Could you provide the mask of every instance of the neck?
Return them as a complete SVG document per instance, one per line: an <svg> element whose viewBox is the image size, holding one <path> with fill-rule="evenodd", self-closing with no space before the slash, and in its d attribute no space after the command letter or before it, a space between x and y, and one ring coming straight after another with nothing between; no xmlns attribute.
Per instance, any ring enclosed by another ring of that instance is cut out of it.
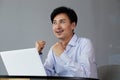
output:
<svg viewBox="0 0 120 80"><path fill-rule="evenodd" d="M63 39L59 42L61 42L64 49L65 49L67 45L73 36L74 34L69 37L65 39Z"/></svg>

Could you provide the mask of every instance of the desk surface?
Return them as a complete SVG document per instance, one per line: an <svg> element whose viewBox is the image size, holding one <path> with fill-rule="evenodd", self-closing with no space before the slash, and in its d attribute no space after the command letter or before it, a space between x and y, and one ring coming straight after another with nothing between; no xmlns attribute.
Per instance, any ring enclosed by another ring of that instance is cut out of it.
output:
<svg viewBox="0 0 120 80"><path fill-rule="evenodd" d="M11 80L21 80L19 79L24 80L44 80L42 79L47 80L100 80L98 79L90 78L76 77L64 77L50 76L2 76L4 75L0 76L0 80L4 79L2 80L6 79Z"/></svg>

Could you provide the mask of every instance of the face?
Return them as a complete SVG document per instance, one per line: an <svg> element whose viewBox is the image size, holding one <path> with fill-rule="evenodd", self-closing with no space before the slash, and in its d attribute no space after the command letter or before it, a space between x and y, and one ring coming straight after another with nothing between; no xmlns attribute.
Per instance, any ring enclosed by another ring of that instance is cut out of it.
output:
<svg viewBox="0 0 120 80"><path fill-rule="evenodd" d="M75 23L71 23L68 17L65 13L61 13L61 14L56 15L54 19L53 20L53 32L55 36L59 39L63 40L71 38L73 35L73 31L75 27Z"/></svg>

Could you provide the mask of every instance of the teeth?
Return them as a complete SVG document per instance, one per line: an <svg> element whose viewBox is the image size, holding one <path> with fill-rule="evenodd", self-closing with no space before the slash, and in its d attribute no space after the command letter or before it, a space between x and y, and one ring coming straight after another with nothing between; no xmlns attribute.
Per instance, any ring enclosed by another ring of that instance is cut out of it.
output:
<svg viewBox="0 0 120 80"><path fill-rule="evenodd" d="M64 31L62 30L58 30L60 31L56 31L56 33L62 33Z"/></svg>

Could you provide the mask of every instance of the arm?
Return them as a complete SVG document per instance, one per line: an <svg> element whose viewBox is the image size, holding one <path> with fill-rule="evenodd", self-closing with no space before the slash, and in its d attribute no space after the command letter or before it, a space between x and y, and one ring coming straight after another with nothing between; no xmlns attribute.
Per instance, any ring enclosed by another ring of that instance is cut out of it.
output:
<svg viewBox="0 0 120 80"><path fill-rule="evenodd" d="M44 64L44 67L48 76L53 76L55 72L54 73L53 65L53 61L52 50L50 48L50 50ZM41 40L39 42L38 40L35 44L35 46L37 49L41 59L42 59L42 55L43 57L42 53L43 55L42 51L44 47L46 42ZM42 62L43 62L43 61L42 60Z"/></svg>
<svg viewBox="0 0 120 80"><path fill-rule="evenodd" d="M52 53L52 49L50 49L50 50L45 61L44 66L45 69L48 76L54 76L55 75L54 62L54 57Z"/></svg>
<svg viewBox="0 0 120 80"><path fill-rule="evenodd" d="M85 40L84 43L83 41L79 49L78 48L75 50L73 51L76 51L72 53L77 54L75 53L79 54L75 56L77 56L77 60L79 61L76 62L72 60L74 59L71 59L68 55L64 54L67 52L64 51L59 57L60 61L61 60L60 64L62 64L66 70L68 70L70 72L70 76L71 74L74 78L75 76L78 77L86 77L97 78L96 64L95 61L94 52L93 47L90 41L89 40Z"/></svg>
<svg viewBox="0 0 120 80"><path fill-rule="evenodd" d="M42 54L42 51L46 43L45 41L41 40L40 41L36 41L35 46L40 56L40 58L43 64Z"/></svg>

